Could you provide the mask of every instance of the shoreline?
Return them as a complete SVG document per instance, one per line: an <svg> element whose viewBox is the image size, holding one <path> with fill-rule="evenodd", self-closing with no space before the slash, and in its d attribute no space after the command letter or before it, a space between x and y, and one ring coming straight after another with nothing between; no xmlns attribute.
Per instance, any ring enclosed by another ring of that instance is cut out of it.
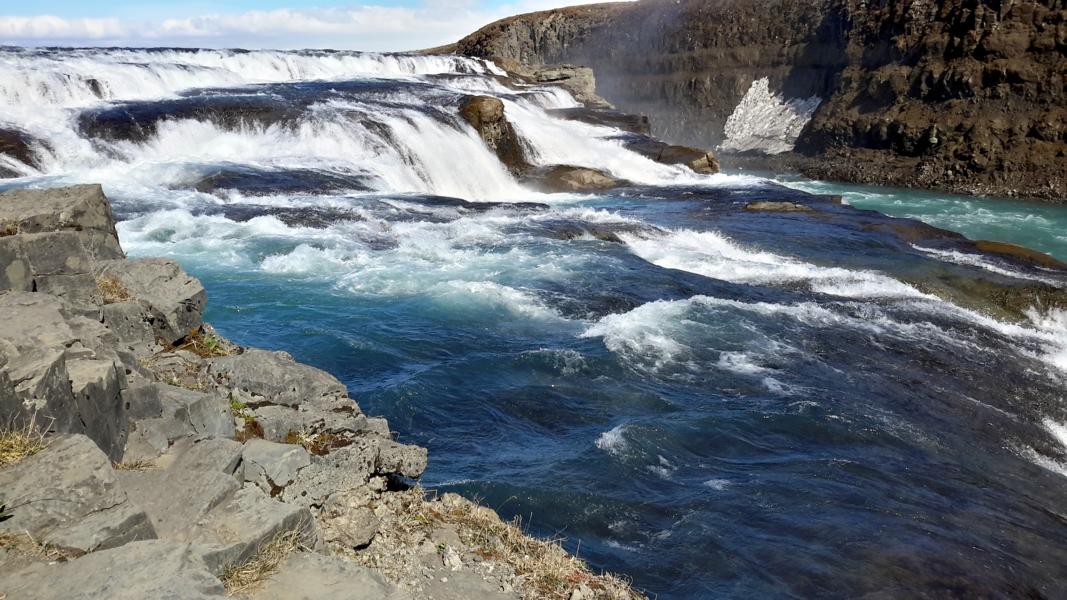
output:
<svg viewBox="0 0 1067 600"><path fill-rule="evenodd" d="M595 574L557 542L529 538L518 523L506 523L492 510L453 494L433 497L415 483L428 465L426 449L397 442L385 419L365 415L339 380L286 354L232 344L201 319L207 299L203 286L172 260L124 257L108 202L99 185L0 192L0 304L7 319L0 326L0 506L0 596L9 598L252 598L322 597L344 588L347 598L479 598L644 599L621 577Z"/></svg>

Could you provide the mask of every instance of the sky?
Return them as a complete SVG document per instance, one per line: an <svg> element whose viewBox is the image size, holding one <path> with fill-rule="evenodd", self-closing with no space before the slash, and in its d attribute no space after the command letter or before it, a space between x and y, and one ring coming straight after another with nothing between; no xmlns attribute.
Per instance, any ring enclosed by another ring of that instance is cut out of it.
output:
<svg viewBox="0 0 1067 600"><path fill-rule="evenodd" d="M379 0L218 0L211 2L200 0L0 0L0 45L45 46L163 46L221 48L321 48L394 51L422 49L450 43L499 18L520 13L591 2L560 0L402 0L390 2Z"/></svg>

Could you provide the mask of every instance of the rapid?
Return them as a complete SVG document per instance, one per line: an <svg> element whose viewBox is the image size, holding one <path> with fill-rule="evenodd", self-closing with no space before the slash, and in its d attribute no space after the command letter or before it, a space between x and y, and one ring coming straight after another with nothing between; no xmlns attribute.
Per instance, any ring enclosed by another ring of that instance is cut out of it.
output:
<svg viewBox="0 0 1067 600"><path fill-rule="evenodd" d="M580 107L562 88L511 84L495 64L466 58L345 52L0 48L0 129L20 129L35 141L36 167L0 154L1 188L101 183L115 208L123 248L132 256L170 256L203 281L211 299L207 320L235 343L281 349L342 379L366 413L386 416L403 441L428 446L431 460L423 486L475 496L507 517L522 516L533 534L556 537L596 568L624 573L658 598L907 596L918 593L1048 597L1067 596L1067 312L1042 305L992 305L984 292L1039 298L1065 293L1067 272L976 250L964 237L931 234L922 226L817 195L840 190L750 176L702 175L628 151L625 131L560 118L554 110ZM599 194L542 194L516 178L458 114L461 100L472 93L500 97L532 165L577 165L602 170L632 185ZM745 210L756 201L795 202L811 210L791 212Z"/></svg>

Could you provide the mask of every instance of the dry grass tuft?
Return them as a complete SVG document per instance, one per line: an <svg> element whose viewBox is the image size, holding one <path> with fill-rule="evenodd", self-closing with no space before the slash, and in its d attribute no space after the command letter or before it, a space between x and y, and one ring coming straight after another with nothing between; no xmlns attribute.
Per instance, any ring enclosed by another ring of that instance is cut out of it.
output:
<svg viewBox="0 0 1067 600"><path fill-rule="evenodd" d="M175 351L182 350L189 351L203 358L210 358L227 356L233 353L226 346L220 338L205 331L201 330L194 334L187 336L182 343L174 348Z"/></svg>
<svg viewBox="0 0 1067 600"><path fill-rule="evenodd" d="M108 274L97 276L96 282L104 304L109 304L127 301L133 298L129 292L116 276Z"/></svg>
<svg viewBox="0 0 1067 600"><path fill-rule="evenodd" d="M283 440L285 444L300 445L311 454L319 456L324 456L329 454L332 450L352 445L352 440L329 432L312 433L305 431L297 432L293 431L289 431Z"/></svg>
<svg viewBox="0 0 1067 600"><path fill-rule="evenodd" d="M562 539L539 540L526 533L519 518L510 523L502 521L495 511L447 493L441 501L428 501L422 489L415 488L407 491L393 493L402 496L397 526L407 533L423 531L444 525L453 525L463 541L483 560L505 564L524 580L522 592L525 599L568 600L573 592L581 586L589 590L594 598L617 600L643 600L647 597L633 588L629 580L613 574L594 574L583 561L562 548Z"/></svg>
<svg viewBox="0 0 1067 600"><path fill-rule="evenodd" d="M33 415L23 426L11 426L0 429L0 468L12 465L43 450L48 446L45 437L45 431L37 425L36 415Z"/></svg>
<svg viewBox="0 0 1067 600"><path fill-rule="evenodd" d="M138 459L139 460L125 461L113 465L114 469L122 471L127 471L142 472L156 469L157 467L154 460Z"/></svg>
<svg viewBox="0 0 1067 600"><path fill-rule="evenodd" d="M292 552L302 549L301 534L297 531L290 531L281 534L274 538L271 542L260 548L256 555L244 563L228 566L221 577L228 595L232 597L245 596L260 586L265 580L278 571L280 566Z"/></svg>
<svg viewBox="0 0 1067 600"><path fill-rule="evenodd" d="M27 533L18 533L5 531L0 533L0 549L20 555L34 560L49 561L67 560L78 557L77 555L65 552L49 544L37 541Z"/></svg>

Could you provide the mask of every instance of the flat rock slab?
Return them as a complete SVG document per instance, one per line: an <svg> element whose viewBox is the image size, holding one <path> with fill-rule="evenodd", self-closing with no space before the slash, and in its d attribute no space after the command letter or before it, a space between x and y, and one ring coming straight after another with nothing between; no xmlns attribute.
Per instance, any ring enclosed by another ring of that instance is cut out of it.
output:
<svg viewBox="0 0 1067 600"><path fill-rule="evenodd" d="M0 530L29 533L33 538L62 548L87 552L114 547L133 541L156 538L156 533L146 512L130 499L118 480L109 460L92 440L82 435L67 435L53 437L48 447L39 453L0 471L0 487L6 504L15 508L11 519L0 523Z"/></svg>
<svg viewBox="0 0 1067 600"><path fill-rule="evenodd" d="M155 334L167 343L171 344L199 330L202 324L202 314L206 300L206 292L199 281L184 271L175 261L164 259L141 259L108 261L97 263L95 269L97 276L113 278L131 295L142 303L151 319Z"/></svg>
<svg viewBox="0 0 1067 600"><path fill-rule="evenodd" d="M223 556L217 556L213 559L224 564L241 564L254 556L256 552L279 536L291 532L297 532L299 543L305 547L314 548L320 545L320 535L314 518L308 509L276 501L254 486L249 485L240 490L198 522L189 524L188 537L197 543L223 546L227 548Z"/></svg>
<svg viewBox="0 0 1067 600"><path fill-rule="evenodd" d="M312 402L323 397L347 397L347 391L343 384L331 375L313 367L295 362L291 356L284 352L272 352L250 348L242 354L213 359L209 367L210 372L221 385L240 392L261 398L264 403L297 406L305 402Z"/></svg>
<svg viewBox="0 0 1067 600"><path fill-rule="evenodd" d="M146 600L196 600L226 598L224 586L207 568L197 552L188 545L164 540L153 540L129 543L118 548L93 553L69 562L54 564L36 564L11 573L0 572L0 588L9 600Z"/></svg>
<svg viewBox="0 0 1067 600"><path fill-rule="evenodd" d="M112 212L99 184L73 186L57 189L22 189L10 190L0 193L0 230L15 233L37 233L69 230L78 232L83 238L83 244L90 254L99 259L115 259L123 257L116 233Z"/></svg>
<svg viewBox="0 0 1067 600"><path fill-rule="evenodd" d="M311 456L302 446L291 444L281 444L253 438L246 443L243 450L244 470L244 480L255 484L268 493L276 495L296 479L299 471L311 464Z"/></svg>
<svg viewBox="0 0 1067 600"><path fill-rule="evenodd" d="M342 558L307 552L297 552L290 555L277 572L269 578L261 589L252 597L256 600L402 600L408 598L379 574Z"/></svg>

